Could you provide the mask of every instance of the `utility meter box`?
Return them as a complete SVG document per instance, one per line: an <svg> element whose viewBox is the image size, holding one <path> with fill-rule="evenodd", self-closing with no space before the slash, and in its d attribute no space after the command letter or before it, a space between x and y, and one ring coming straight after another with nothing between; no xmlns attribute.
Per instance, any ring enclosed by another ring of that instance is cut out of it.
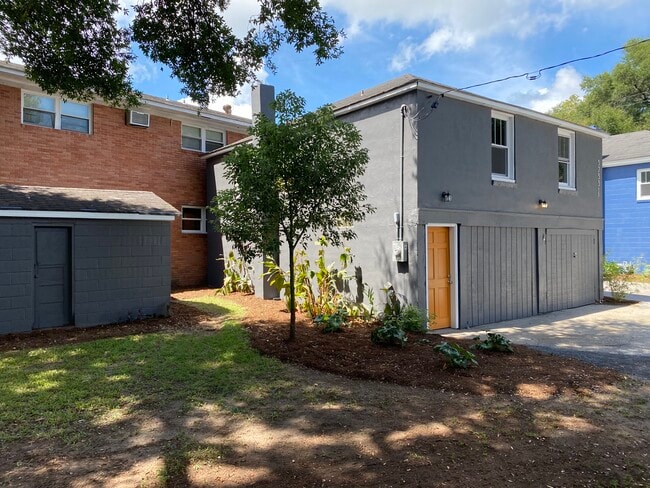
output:
<svg viewBox="0 0 650 488"><path fill-rule="evenodd" d="M392 249L393 261L403 263L408 261L408 246L406 241L402 241L398 240L392 242Z"/></svg>

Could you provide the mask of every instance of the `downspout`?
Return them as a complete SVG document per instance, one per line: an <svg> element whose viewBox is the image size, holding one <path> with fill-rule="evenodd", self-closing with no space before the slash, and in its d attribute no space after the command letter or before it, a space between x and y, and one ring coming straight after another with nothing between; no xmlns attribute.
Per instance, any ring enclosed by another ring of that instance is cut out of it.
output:
<svg viewBox="0 0 650 488"><path fill-rule="evenodd" d="M403 241L404 211L404 180L405 142L405 120L407 116L408 109L407 105L403 104L400 109L401 115L401 124L400 147L400 208L397 240Z"/></svg>

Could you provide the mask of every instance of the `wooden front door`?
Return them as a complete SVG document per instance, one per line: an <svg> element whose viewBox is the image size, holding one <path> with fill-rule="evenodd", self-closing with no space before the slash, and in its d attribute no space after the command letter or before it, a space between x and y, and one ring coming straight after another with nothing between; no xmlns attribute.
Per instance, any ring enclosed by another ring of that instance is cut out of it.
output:
<svg viewBox="0 0 650 488"><path fill-rule="evenodd" d="M427 279L428 293L428 311L434 318L429 325L429 329L436 329L447 328L451 326L451 279L450 260L449 227L428 227L427 243L428 275Z"/></svg>

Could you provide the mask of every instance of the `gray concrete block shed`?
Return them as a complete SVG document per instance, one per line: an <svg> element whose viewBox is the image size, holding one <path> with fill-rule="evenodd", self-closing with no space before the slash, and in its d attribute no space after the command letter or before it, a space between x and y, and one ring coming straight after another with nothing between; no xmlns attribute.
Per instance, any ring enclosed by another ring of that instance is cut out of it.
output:
<svg viewBox="0 0 650 488"><path fill-rule="evenodd" d="M167 315L171 289L170 256L170 223L179 212L152 192L0 185L0 334L21 332L63 326L91 326L125 321L148 316Z"/></svg>

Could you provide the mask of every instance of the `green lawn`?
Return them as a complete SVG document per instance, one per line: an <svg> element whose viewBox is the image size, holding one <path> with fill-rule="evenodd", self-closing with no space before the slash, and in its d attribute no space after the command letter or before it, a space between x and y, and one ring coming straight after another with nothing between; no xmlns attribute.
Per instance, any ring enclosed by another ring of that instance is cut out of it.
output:
<svg viewBox="0 0 650 488"><path fill-rule="evenodd" d="M0 357L0 442L18 440L59 437L70 443L80 441L88 430L115 422L138 410L159 410L173 404L187 410L204 402L222 403L227 396L250 395L260 398L277 388L282 366L279 362L261 356L249 347L246 335L236 320L242 311L232 304L216 296L190 300L194 304L205 311L227 317L223 327L219 332L159 333L99 340L78 344L4 353Z"/></svg>

